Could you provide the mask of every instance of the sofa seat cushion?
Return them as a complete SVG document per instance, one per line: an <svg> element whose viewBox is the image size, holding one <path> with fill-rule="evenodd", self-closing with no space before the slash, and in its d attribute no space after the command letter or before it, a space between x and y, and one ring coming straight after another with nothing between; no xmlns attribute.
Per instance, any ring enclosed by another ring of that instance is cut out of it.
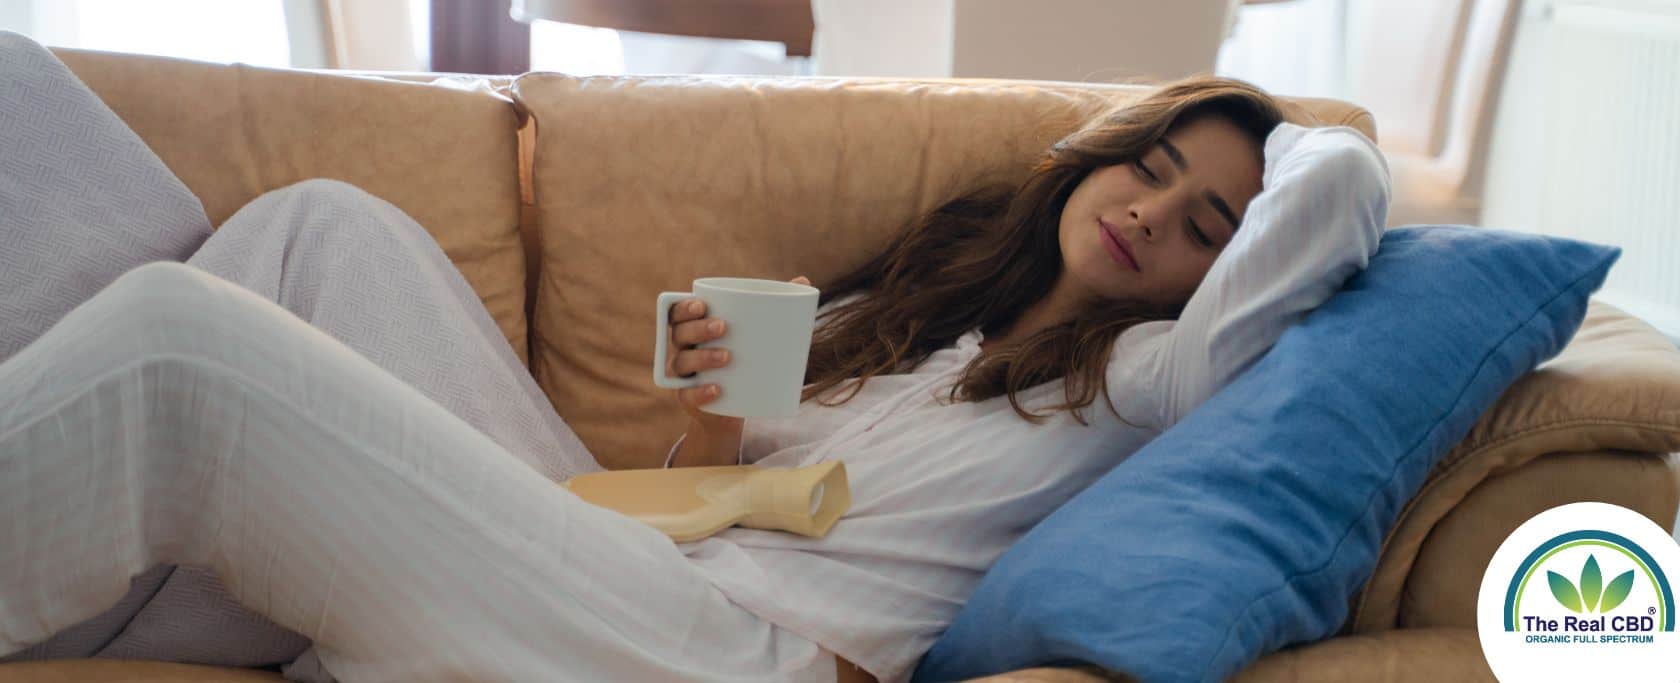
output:
<svg viewBox="0 0 1680 683"><path fill-rule="evenodd" d="M1432 629L1402 629L1334 638L1279 650L1255 662L1231 679L1229 683L1342 683L1348 681L1367 683L1417 683L1439 681L1459 683L1495 683L1496 679L1487 664L1475 628L1436 628Z"/></svg>
<svg viewBox="0 0 1680 683"><path fill-rule="evenodd" d="M280 674L258 670L135 660L107 659L67 659L16 663L0 666L0 683L278 683L286 680Z"/></svg>
<svg viewBox="0 0 1680 683"><path fill-rule="evenodd" d="M1230 679L1230 683L1344 683L1350 681L1365 683L1418 683L1440 681L1460 683L1494 683L1495 678L1486 664L1475 629L1457 628L1395 630L1337 638L1285 648L1261 658ZM1136 678L1115 675L1090 667L1039 667L972 679L968 683L1136 683Z"/></svg>
<svg viewBox="0 0 1680 683"><path fill-rule="evenodd" d="M1422 681L1493 682L1474 629L1435 628L1398 630L1343 637L1284 649L1260 659L1234 677L1231 683L1339 683L1356 680L1374 683L1414 683ZM0 666L0 683L195 683L199 682L262 683L284 681L280 675L261 671L142 661L90 659L22 663ZM1023 669L973 680L968 683L1104 683L1116 679L1093 667Z"/></svg>

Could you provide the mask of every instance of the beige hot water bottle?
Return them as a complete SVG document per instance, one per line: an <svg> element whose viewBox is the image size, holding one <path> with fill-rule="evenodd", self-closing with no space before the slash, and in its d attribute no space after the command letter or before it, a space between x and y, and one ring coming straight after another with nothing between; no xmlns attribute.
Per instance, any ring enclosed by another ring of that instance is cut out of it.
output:
<svg viewBox="0 0 1680 683"><path fill-rule="evenodd" d="M836 460L795 468L768 468L751 465L605 471L574 477L561 484L586 501L647 523L679 542L700 540L732 525L761 529L786 531L812 537L823 537L851 506L844 464Z"/></svg>

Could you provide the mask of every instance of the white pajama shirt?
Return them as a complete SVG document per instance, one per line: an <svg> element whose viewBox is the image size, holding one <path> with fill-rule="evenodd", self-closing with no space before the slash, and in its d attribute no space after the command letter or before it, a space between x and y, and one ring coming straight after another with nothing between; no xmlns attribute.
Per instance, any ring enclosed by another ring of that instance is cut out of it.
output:
<svg viewBox="0 0 1680 683"><path fill-rule="evenodd" d="M945 398L964 367L980 353L981 331L972 330L905 373L873 377L851 401L834 408L806 400L793 418L746 420L739 461L766 467L799 467L834 459L846 464L853 507L823 538L736 527L679 547L727 597L758 615L825 646L888 682L908 679L919 659L944 631L992 563L1027 530L1187 414L1254 362L1291 326L1328 298L1369 261L1383 233L1390 194L1387 164L1378 148L1351 127L1308 128L1284 122L1267 138L1262 192L1251 202L1241 227L1176 321L1154 321L1132 326L1117 338L1105 373L1114 409L1137 427L1120 422L1099 399L1083 411L1088 427L1063 410L1036 426L1017 416L1005 395L976 403L946 404ZM1062 379L1022 391L1023 404L1036 414L1065 399ZM819 316L860 295L855 292L824 305ZM829 400L852 389L844 382L822 397Z"/></svg>

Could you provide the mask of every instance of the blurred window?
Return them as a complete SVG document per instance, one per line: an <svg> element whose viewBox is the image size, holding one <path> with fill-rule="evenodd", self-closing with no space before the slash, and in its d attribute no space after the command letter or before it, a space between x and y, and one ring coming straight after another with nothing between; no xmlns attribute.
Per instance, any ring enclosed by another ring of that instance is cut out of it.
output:
<svg viewBox="0 0 1680 683"><path fill-rule="evenodd" d="M291 65L284 0L4 0L0 2L0 28L22 33L45 45L98 50L148 54L217 62L242 62L265 66L286 67Z"/></svg>
<svg viewBox="0 0 1680 683"><path fill-rule="evenodd" d="M531 22L531 70L551 71L577 75L619 75L625 73L625 61L619 32L612 29L591 27L541 20Z"/></svg>

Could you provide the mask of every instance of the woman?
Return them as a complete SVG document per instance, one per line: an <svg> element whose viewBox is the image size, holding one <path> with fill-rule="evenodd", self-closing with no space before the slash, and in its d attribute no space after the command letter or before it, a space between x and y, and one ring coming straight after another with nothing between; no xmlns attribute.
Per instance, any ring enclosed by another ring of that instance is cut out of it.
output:
<svg viewBox="0 0 1680 683"><path fill-rule="evenodd" d="M703 414L704 387L678 393L694 420L669 464L848 462L853 511L822 540L742 528L681 545L630 519L583 503L550 480L599 468L519 371L475 298L407 216L342 184L312 183L264 196L211 237L273 234L271 249L218 249L225 279L188 265L153 264L127 271L0 366L0 517L0 653L11 652L94 615L122 596L131 577L159 564L208 567L239 602L312 641L326 669L342 680L834 680L835 652L883 680L904 680L988 566L1023 531L1183 415L1261 354L1283 329L1326 298L1374 252L1388 200L1386 167L1372 145L1348 129L1306 129L1284 123L1274 100L1241 82L1204 78L1171 84L1063 139L1018 191L963 197L909 228L880 258L831 286L810 361L806 400L796 418L742 422ZM415 354L440 326L367 323L366 311L324 318L316 307L337 306L301 275L313 260L350 251L398 255L374 267L408 279L366 304L378 308L410 288L401 310L438 301L451 343ZM674 374L728 362L691 346L710 339L699 309L674 315ZM473 372L492 367L517 382L503 395L452 396L438 386L479 386ZM241 257L277 274L268 292L239 283ZM319 240L363 240L298 251L300 222ZM1110 412L1079 415L1105 380ZM527 417L497 426L489 416L504 410ZM1333 220L1306 225L1302 205ZM325 218L298 217L324 204Z"/></svg>
<svg viewBox="0 0 1680 683"><path fill-rule="evenodd" d="M904 677L942 632L990 564L1033 524L1183 417L1261 356L1285 330L1337 290L1377 250L1390 195L1387 165L1374 145L1349 127L1307 128L1283 122L1277 101L1245 82L1196 77L1168 84L1057 142L1020 188L986 191L948 203L901 235L881 256L828 286L810 356L802 408L795 418L742 420L702 413L710 384L678 391L691 425L667 458L670 466L747 463L799 467L833 457L845 461L854 497L852 510L823 540L749 529L732 529L683 549L736 603L825 645L886 681ZM680 375L729 362L706 342L727 346L727 327L708 332L703 303L683 302L671 315L677 351L667 372Z"/></svg>

